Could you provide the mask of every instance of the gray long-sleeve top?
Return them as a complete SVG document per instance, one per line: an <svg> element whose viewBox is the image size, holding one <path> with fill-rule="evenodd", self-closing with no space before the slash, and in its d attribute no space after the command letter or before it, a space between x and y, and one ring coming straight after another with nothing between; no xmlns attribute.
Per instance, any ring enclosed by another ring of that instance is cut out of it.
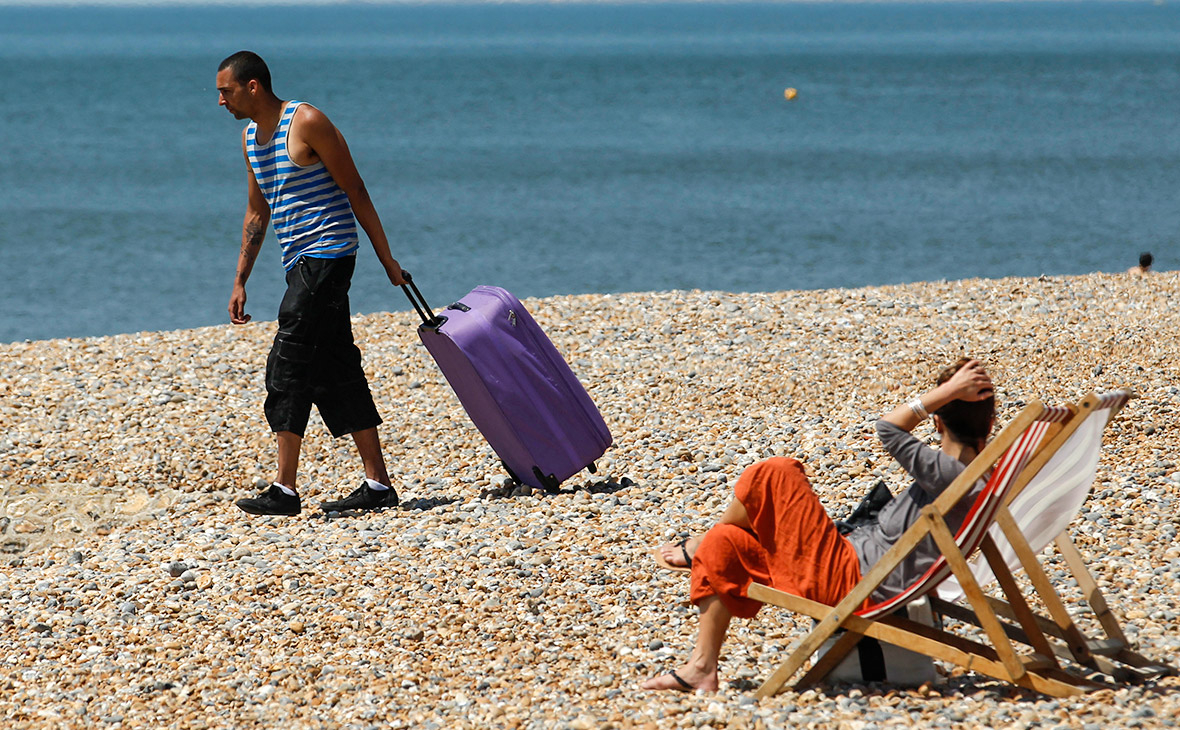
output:
<svg viewBox="0 0 1180 730"><path fill-rule="evenodd" d="M964 464L939 450L924 444L907 431L883 419L875 423L878 438L893 457L914 479L913 484L883 507L879 513L877 523L859 528L847 536L859 556L862 575L866 574L919 517L921 509L940 495L965 468ZM887 577L871 595L874 602L886 600L902 592L928 569L941 553L932 537L927 536ZM947 515L946 520L952 533L957 531L986 482L981 478Z"/></svg>

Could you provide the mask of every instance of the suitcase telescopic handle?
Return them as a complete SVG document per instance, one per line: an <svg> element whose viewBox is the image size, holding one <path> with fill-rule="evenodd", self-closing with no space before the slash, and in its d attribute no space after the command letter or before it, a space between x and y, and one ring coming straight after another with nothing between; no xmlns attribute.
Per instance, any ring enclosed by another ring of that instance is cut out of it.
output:
<svg viewBox="0 0 1180 730"><path fill-rule="evenodd" d="M436 317L430 307L417 287L414 283L410 272L403 270L402 275L406 282L402 287L407 296L422 320L424 326L429 327L437 327L445 321L445 318Z"/></svg>

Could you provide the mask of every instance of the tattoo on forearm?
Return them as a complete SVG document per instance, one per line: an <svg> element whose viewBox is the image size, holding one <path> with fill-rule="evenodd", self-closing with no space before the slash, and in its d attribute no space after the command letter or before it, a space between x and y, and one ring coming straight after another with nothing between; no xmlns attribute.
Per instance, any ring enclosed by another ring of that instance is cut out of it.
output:
<svg viewBox="0 0 1180 730"><path fill-rule="evenodd" d="M245 227L243 236L242 253L245 256L252 262L256 257L265 235L265 228L256 222L249 222Z"/></svg>

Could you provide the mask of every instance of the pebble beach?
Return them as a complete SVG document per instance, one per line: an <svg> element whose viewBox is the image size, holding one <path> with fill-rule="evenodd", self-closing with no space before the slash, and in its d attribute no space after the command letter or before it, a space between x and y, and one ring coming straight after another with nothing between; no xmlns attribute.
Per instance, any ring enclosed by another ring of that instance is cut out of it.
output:
<svg viewBox="0 0 1180 730"><path fill-rule="evenodd" d="M1180 644L1180 471L1175 462L1180 426L1180 271L1139 277L1120 274L934 282L869 288L747 293L692 291L565 296L524 301L596 401L616 439L594 473L576 475L554 495L504 486L504 473L417 338L413 311L357 315L352 322L384 425L381 431L401 507L376 514L325 516L318 503L352 492L363 476L350 439L333 440L314 415L304 445L299 488L305 508L298 517L251 517L233 502L260 492L273 476L273 440L263 416L263 372L274 323L0 345L0 727L7 728L681 728L1041 728L1174 727L1180 717L1180 680L1169 677L1058 700L945 666L939 682L907 690L879 684L823 686L757 701L753 693L811 622L773 607L733 625L722 655L720 692L686 694L641 692L638 681L676 666L691 650L697 625L686 576L657 569L651 548L707 528L726 505L741 469L768 456L801 458L830 514L842 516L880 479L896 493L909 483L873 436L875 418L928 388L938 368L966 353L984 360L997 386L1001 424L1029 401L1075 402L1091 391L1128 387L1137 395L1107 429L1092 495L1070 532L1140 653L1173 664ZM1051 547L1044 557L1072 606L1078 602ZM916 433L934 441L928 422Z"/></svg>

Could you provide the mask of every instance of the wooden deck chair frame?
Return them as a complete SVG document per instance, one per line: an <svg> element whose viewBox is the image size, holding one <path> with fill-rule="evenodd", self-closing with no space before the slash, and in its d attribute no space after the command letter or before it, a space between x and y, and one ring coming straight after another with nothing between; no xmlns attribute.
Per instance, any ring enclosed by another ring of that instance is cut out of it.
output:
<svg viewBox="0 0 1180 730"><path fill-rule="evenodd" d="M1110 607L1065 528L1053 540L1106 637L1092 640L1079 628L1049 579L1037 556L1048 540L1031 546L1010 508L1022 491L1013 490L996 514L996 523L1010 548L1006 562L1009 569L1022 568L1050 616L1021 616L1021 608L989 595L989 603L1000 617L1023 624L1030 620L1036 624L1036 630L1030 635L1019 626L1006 625L1005 630L1010 638L1108 676L1117 681L1139 682L1157 676L1177 673L1175 668L1149 659L1133 651L1116 615ZM1091 393L1079 403L1077 414L1065 424L1052 441L1029 467L1039 471L1055 453L1059 453L1088 418L1104 411L1106 417L1100 428L1104 429L1133 395L1128 390L1103 394ZM943 616L980 626L975 614L963 605L930 596L932 608ZM1039 642L1041 635L1055 640L1047 644ZM1067 516L1066 525L1076 517L1076 512ZM1034 489L1026 483L1025 488Z"/></svg>
<svg viewBox="0 0 1180 730"><path fill-rule="evenodd" d="M863 636L870 636L971 670L1052 696L1071 696L1103 684L1064 671L987 531L1010 491L1022 488L1047 461L1063 427L1076 418L1078 410L1072 407L1048 408L1037 400L1024 408L934 502L924 508L917 520L835 608L756 583L747 589L748 597L811 616L817 623L757 691L759 698L775 694L827 640L841 629L845 633L795 684L804 687L824 677ZM949 575L954 575L961 585L975 617L990 645L888 614L935 589ZM932 536L943 555L926 574L896 598L858 610L877 587L925 537ZM994 606L977 583L966 560L979 548L983 551L1024 634L1036 654L1020 657ZM993 472L958 534L952 534L943 516L989 472Z"/></svg>

